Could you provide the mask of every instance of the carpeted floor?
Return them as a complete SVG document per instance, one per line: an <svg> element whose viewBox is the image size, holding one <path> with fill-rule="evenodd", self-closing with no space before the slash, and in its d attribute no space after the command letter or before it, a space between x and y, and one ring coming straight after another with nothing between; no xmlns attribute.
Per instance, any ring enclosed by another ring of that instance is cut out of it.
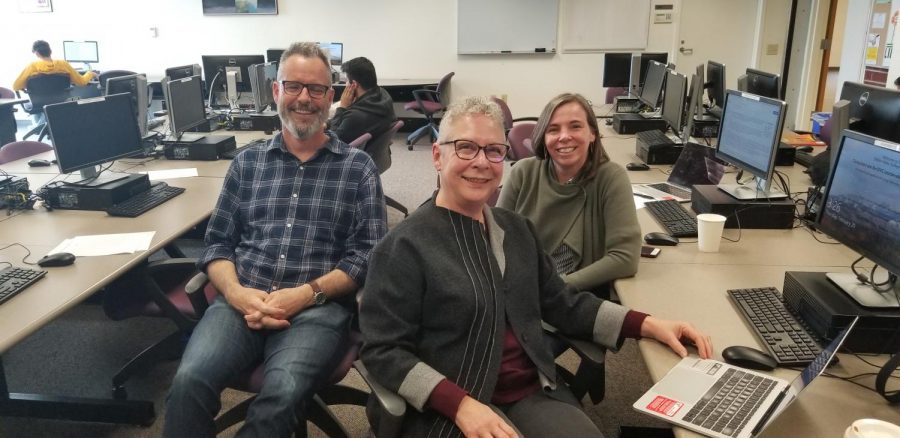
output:
<svg viewBox="0 0 900 438"><path fill-rule="evenodd" d="M85 303L74 308L3 354L3 360L10 392L31 392L73 396L110 397L111 377L121 365L144 348L175 330L174 324L166 319L138 318L115 322L108 320L98 304ZM165 395L177 365L176 360L156 366L146 375L135 377L127 385L129 399L154 401L157 419L149 428L140 427L0 417L0 437L160 437L165 409ZM586 410L608 438L618 436L619 425L666 427L660 423L633 411L631 405L651 384L650 380L635 342L627 341L621 352L607 356L607 394L605 400L597 406L586 404ZM431 161L430 145L421 144L409 152L399 135L393 146L393 167L382 175L385 193L413 210L430 196L435 186L435 174ZM368 436L368 425L362 408L337 406L333 410L354 438ZM223 409L227 409L248 396L242 393L229 390L223 393ZM578 364L577 356L568 353L560 358L560 363L573 371ZM354 370L343 382L364 389L364 385ZM403 219L401 213L389 208L389 224L393 225ZM234 436L236 426L220 436ZM318 430L311 429L310 437L323 436Z"/></svg>

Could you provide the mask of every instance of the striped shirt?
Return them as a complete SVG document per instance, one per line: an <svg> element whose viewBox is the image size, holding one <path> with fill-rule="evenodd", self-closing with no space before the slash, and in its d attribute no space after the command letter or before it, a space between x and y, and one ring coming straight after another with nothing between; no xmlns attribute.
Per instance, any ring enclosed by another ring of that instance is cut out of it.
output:
<svg viewBox="0 0 900 438"><path fill-rule="evenodd" d="M266 144L243 151L232 161L216 206L210 219L205 239L207 247L197 263L202 270L214 259L227 259L235 263L242 286L268 291L297 286L337 269L346 273L357 285L362 286L366 275L369 253L387 231L386 215L378 171L367 154L351 148L328 130L328 142L307 162L301 162L286 150L280 132Z"/></svg>

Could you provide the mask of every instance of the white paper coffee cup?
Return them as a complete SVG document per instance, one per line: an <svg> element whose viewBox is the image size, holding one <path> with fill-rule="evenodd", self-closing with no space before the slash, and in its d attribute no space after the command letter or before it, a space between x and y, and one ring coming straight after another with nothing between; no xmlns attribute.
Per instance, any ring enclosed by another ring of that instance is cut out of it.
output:
<svg viewBox="0 0 900 438"><path fill-rule="evenodd" d="M853 422L845 431L844 438L895 438L900 437L900 426L884 421L876 419L860 419Z"/></svg>
<svg viewBox="0 0 900 438"><path fill-rule="evenodd" d="M698 247L700 252L718 252L725 223L727 217L717 214L697 214L698 226Z"/></svg>

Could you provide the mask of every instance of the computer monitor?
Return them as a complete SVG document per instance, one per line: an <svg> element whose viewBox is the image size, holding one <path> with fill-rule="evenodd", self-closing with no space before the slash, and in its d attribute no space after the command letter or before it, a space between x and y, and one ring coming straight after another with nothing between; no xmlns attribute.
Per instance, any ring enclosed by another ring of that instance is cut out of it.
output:
<svg viewBox="0 0 900 438"><path fill-rule="evenodd" d="M83 178L93 178L98 175L94 166L142 152L142 144L137 122L133 115L131 95L125 93L48 105L44 108L52 138L60 172L65 174L80 170Z"/></svg>
<svg viewBox="0 0 900 438"><path fill-rule="evenodd" d="M726 94L719 130L716 152L716 157L736 166L755 177L754 184L718 184L719 188L734 197L741 200L782 198L787 196L771 185L776 154L779 146L786 110L786 102L729 89Z"/></svg>
<svg viewBox="0 0 900 438"><path fill-rule="evenodd" d="M706 78L707 80L706 87L708 91L709 103L709 107L712 113L718 115L719 111L723 108L725 98L726 86L725 65L714 61L708 61L706 67Z"/></svg>
<svg viewBox="0 0 900 438"><path fill-rule="evenodd" d="M655 61L665 66L668 61L668 53L640 53L640 70L639 83L642 88L645 84L648 70L651 61Z"/></svg>
<svg viewBox="0 0 900 438"><path fill-rule="evenodd" d="M202 93L202 85L200 76L191 76L191 77L168 81L164 81L162 85L165 101L168 111L169 126L171 134L170 140L185 142L196 141L206 136L202 134L185 135L185 131L207 122L204 101Z"/></svg>
<svg viewBox="0 0 900 438"><path fill-rule="evenodd" d="M266 54L266 62L276 62L276 68L279 62L280 64L280 59L285 49L267 49Z"/></svg>
<svg viewBox="0 0 900 438"><path fill-rule="evenodd" d="M325 49L329 57L332 66L340 67L343 61L343 44L338 42L321 42L317 44L322 48Z"/></svg>
<svg viewBox="0 0 900 438"><path fill-rule="evenodd" d="M271 105L275 103L272 93L272 84L276 81L277 71L277 62L268 62L263 64L256 64L250 67L250 74L252 91L254 102L256 112L261 113L268 109Z"/></svg>
<svg viewBox="0 0 900 438"><path fill-rule="evenodd" d="M265 63L264 55L202 55L202 62L204 77L208 88L213 91L225 91L226 78L227 72L233 72L236 76L236 92L250 92L251 88L248 68L252 65Z"/></svg>
<svg viewBox="0 0 900 438"><path fill-rule="evenodd" d="M681 74L667 69L665 84L665 94L662 107L661 116L671 129L675 135L680 136L682 132L682 127L684 112L684 104L687 91L687 77Z"/></svg>
<svg viewBox="0 0 900 438"><path fill-rule="evenodd" d="M602 82L603 88L629 88L632 53L604 53L604 68Z"/></svg>
<svg viewBox="0 0 900 438"><path fill-rule="evenodd" d="M775 99L781 99L780 86L780 76L776 74L765 72L750 68L746 69L747 92L758 95Z"/></svg>
<svg viewBox="0 0 900 438"><path fill-rule="evenodd" d="M884 270L875 270L874 278L869 279L878 286L873 288L870 284L862 284L854 273L829 273L827 277L862 306L876 308L897 308L900 295L896 279L900 272L900 196L897 196L900 185L900 144L882 140L878 138L849 130L845 130L839 143L824 192L823 203L817 218L817 228L879 266Z"/></svg>
<svg viewBox="0 0 900 438"><path fill-rule="evenodd" d="M202 70L199 64L194 64L190 65L186 65L174 67L166 68L164 76L171 80L182 79L188 77L200 75L202 74Z"/></svg>
<svg viewBox="0 0 900 438"><path fill-rule="evenodd" d="M148 131L147 124L148 119L147 110L149 103L147 80L144 74L129 75L107 79L104 95L110 95L126 93L130 96L132 104L132 110L138 125L141 136L146 136Z"/></svg>
<svg viewBox="0 0 900 438"><path fill-rule="evenodd" d="M658 107L660 98L666 75L666 65L651 60L647 72L647 77L641 90L639 100L646 105L654 109Z"/></svg>
<svg viewBox="0 0 900 438"><path fill-rule="evenodd" d="M840 94L840 100L845 100L850 103L849 112L849 128L855 131L876 137L881 139L900 143L900 91L886 88L845 81ZM835 137L832 141L839 141Z"/></svg>
<svg viewBox="0 0 900 438"><path fill-rule="evenodd" d="M94 63L99 62L98 47L97 41L63 41L63 47L64 59L69 62Z"/></svg>

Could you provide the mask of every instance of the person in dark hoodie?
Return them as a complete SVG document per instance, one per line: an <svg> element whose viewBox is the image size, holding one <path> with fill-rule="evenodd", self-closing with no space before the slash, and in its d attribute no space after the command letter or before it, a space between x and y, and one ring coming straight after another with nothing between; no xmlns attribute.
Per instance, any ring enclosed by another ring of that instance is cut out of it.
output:
<svg viewBox="0 0 900 438"><path fill-rule="evenodd" d="M329 123L329 129L335 132L340 140L349 143L365 133L371 133L373 138L387 131L392 123L396 118L393 107L393 101L389 95L383 88L378 86L375 68L371 61L364 57L357 57L342 64L341 69L347 76L347 83L341 95L339 105Z"/></svg>

